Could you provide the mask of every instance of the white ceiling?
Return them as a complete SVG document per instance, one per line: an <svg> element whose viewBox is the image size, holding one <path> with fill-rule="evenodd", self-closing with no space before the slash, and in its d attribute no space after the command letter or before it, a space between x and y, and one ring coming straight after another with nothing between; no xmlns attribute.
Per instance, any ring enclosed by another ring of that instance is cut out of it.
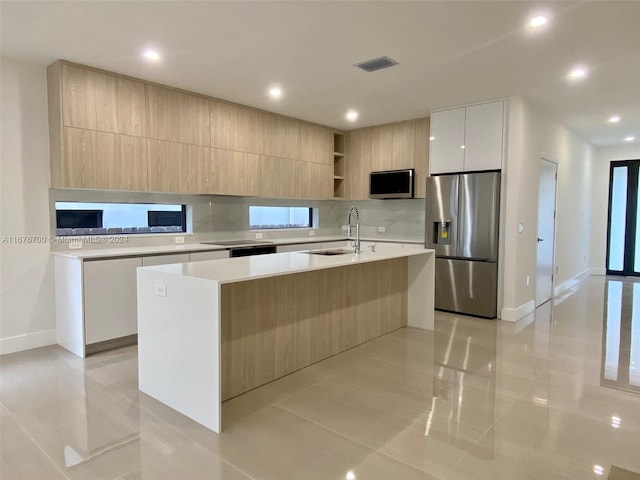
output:
<svg viewBox="0 0 640 480"><path fill-rule="evenodd" d="M351 1L244 2L128 1L10 2L0 2L2 55L46 65L60 58L190 90L338 128L349 129L426 116L431 110L520 94L531 96L551 108L562 122L595 145L618 145L626 135L635 135L640 142L640 1L547 2L503 1ZM400 65L370 74L354 68L353 64L386 54ZM567 82L566 71L580 62L590 67L589 77L580 82ZM540 11L549 15L551 22L535 34L525 26L529 18ZM151 65L140 58L141 51L149 45L161 50L162 63ZM266 96L267 87L275 83L282 85L286 95L276 103ZM353 125L343 118L348 107L360 111L360 119ZM619 125L607 124L606 119L614 113L623 117Z"/></svg>

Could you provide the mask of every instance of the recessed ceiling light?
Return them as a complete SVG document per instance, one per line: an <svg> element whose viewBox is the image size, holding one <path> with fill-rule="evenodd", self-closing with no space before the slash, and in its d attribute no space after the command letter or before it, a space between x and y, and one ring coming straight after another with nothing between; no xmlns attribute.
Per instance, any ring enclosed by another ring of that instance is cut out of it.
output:
<svg viewBox="0 0 640 480"><path fill-rule="evenodd" d="M158 62L160 59L160 55L156 50L150 49L148 49L143 52L143 57L150 61L154 62Z"/></svg>
<svg viewBox="0 0 640 480"><path fill-rule="evenodd" d="M268 92L270 97L274 99L278 99L282 97L283 93L282 89L279 87L275 86L270 88Z"/></svg>
<svg viewBox="0 0 640 480"><path fill-rule="evenodd" d="M609 123L618 123L621 119L621 117L616 115L612 115L608 120Z"/></svg>
<svg viewBox="0 0 640 480"><path fill-rule="evenodd" d="M604 474L604 468L600 465L594 465L593 468L593 470L595 474L600 476Z"/></svg>
<svg viewBox="0 0 640 480"><path fill-rule="evenodd" d="M534 17L530 20L529 25L530 27L537 28L542 26L548 23L548 18L544 16L540 15L535 17Z"/></svg>
<svg viewBox="0 0 640 480"><path fill-rule="evenodd" d="M356 476L354 472L350 470L350 471L347 472L346 476L346 480L355 480L356 478Z"/></svg>
<svg viewBox="0 0 640 480"><path fill-rule="evenodd" d="M629 136L625 137L624 141L629 142L633 142L635 139L635 137L633 136Z"/></svg>
<svg viewBox="0 0 640 480"><path fill-rule="evenodd" d="M584 67L576 67L569 72L568 77L570 79L575 79L573 80L585 78L587 74L587 69Z"/></svg>
<svg viewBox="0 0 640 480"><path fill-rule="evenodd" d="M346 113L346 119L352 122L356 121L358 118L358 112L352 109Z"/></svg>

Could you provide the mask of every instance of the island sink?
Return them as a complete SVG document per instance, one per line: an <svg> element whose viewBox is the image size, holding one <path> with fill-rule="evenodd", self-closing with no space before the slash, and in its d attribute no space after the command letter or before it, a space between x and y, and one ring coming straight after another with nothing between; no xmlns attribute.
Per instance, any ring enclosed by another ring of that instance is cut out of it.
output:
<svg viewBox="0 0 640 480"><path fill-rule="evenodd" d="M320 255L329 256L340 255L351 254L355 253L351 250L341 249L335 249L333 250L325 250L311 251L301 252L304 253L314 255Z"/></svg>

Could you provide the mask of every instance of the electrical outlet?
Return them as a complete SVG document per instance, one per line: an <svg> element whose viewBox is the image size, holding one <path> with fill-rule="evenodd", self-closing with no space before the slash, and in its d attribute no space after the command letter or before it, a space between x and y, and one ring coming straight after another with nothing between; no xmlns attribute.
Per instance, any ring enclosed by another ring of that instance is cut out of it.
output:
<svg viewBox="0 0 640 480"><path fill-rule="evenodd" d="M348 226L346 225L342 225L342 231L348 231Z"/></svg>
<svg viewBox="0 0 640 480"><path fill-rule="evenodd" d="M162 285L159 284L155 285L155 294L158 296L162 297L166 297L167 295L167 289L166 285Z"/></svg>
<svg viewBox="0 0 640 480"><path fill-rule="evenodd" d="M308 234L310 235L308 236L315 236L315 231L313 230L309 230Z"/></svg>
<svg viewBox="0 0 640 480"><path fill-rule="evenodd" d="M185 238L182 236L178 236L174 238L175 244L184 244L185 242Z"/></svg>
<svg viewBox="0 0 640 480"><path fill-rule="evenodd" d="M386 227L382 226L378 226L377 231L381 233L385 232L386 231Z"/></svg>
<svg viewBox="0 0 640 480"><path fill-rule="evenodd" d="M256 233L255 236L256 239L262 239L263 237L263 233Z"/></svg>
<svg viewBox="0 0 640 480"><path fill-rule="evenodd" d="M530 286L530 277L528 274L526 277L526 285L527 287Z"/></svg>
<svg viewBox="0 0 640 480"><path fill-rule="evenodd" d="M82 241L80 240L74 239L69 242L68 247L70 249L81 249L83 245Z"/></svg>

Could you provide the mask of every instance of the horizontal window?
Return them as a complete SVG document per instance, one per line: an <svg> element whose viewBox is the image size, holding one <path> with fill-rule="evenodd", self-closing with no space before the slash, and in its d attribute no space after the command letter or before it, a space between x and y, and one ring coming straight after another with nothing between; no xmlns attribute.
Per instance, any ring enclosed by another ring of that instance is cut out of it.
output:
<svg viewBox="0 0 640 480"><path fill-rule="evenodd" d="M263 206L249 206L249 225L250 229L274 229L297 228L312 228L313 224L313 209L309 207Z"/></svg>
<svg viewBox="0 0 640 480"><path fill-rule="evenodd" d="M114 203L56 202L56 236L73 236L82 235L167 233L186 232L186 205L144 204Z"/></svg>

